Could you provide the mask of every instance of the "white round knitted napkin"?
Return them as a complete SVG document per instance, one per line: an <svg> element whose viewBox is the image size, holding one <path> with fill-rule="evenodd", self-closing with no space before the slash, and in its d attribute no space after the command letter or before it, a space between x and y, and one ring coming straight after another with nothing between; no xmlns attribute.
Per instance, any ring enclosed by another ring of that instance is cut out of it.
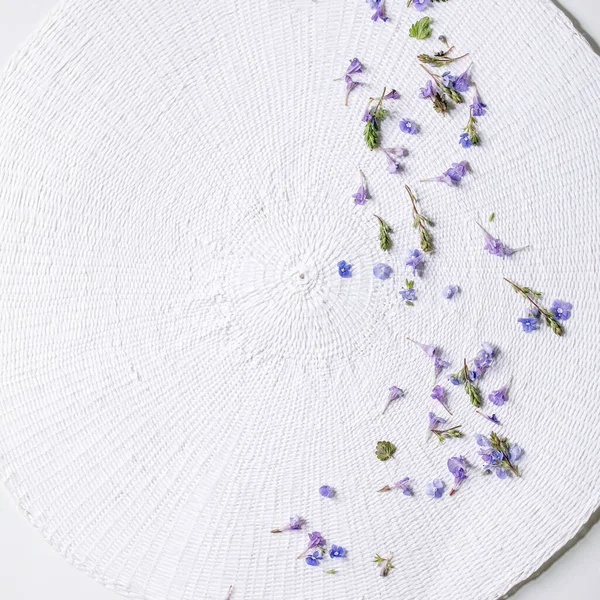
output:
<svg viewBox="0 0 600 600"><path fill-rule="evenodd" d="M599 257L598 229L600 60L549 0L521 2L450 0L419 14L399 0L386 0L389 22L373 22L363 0L240 0L218 3L193 0L69 0L11 62L0 85L0 327L1 357L0 461L8 486L31 521L68 560L126 596L149 600L224 599L231 584L236 599L376 598L494 600L532 573L575 534L600 503L597 385ZM425 437L428 410L443 413L429 397L433 383L432 363L405 336L440 347L454 371L486 341L497 347L499 357L480 384L484 394L511 382L508 404L494 410L503 424L498 431L525 449L519 480L482 476L473 433L489 433L493 426L475 413L462 389L446 384L453 424L461 425L467 437L440 443ZM427 79L415 55L439 49L440 33L471 57L451 66L456 74L469 65L489 113L479 119L482 146L463 150L457 142L469 110L459 106L444 118L417 94ZM403 183L411 184L423 213L434 220L435 253L428 259L413 308L402 304L399 292L408 274L404 256L418 244ZM517 322L527 304L502 280L506 277L575 306L562 339L545 327L525 335ZM401 173L389 175L382 152L369 152L361 138L366 97L379 94L384 85L401 93L383 127L383 145L408 147ZM346 558L314 568L295 558L314 529L349 551ZM463 453L475 467L457 495L430 500L424 486L438 476L451 486L446 460ZM531 246L505 260L485 253L479 227L494 212L489 231L512 247ZM471 169L459 186L418 182L466 159ZM346 108L341 74L355 55L366 65ZM410 24L425 14L432 16L433 36L424 42L407 37ZM392 225L394 246L388 254L378 248L376 213ZM394 459L380 463L373 453L378 440L391 440L398 448ZM373 197L362 207L353 204L361 167ZM393 552L395 569L380 578L372 555ZM296 513L308 520L305 530L270 534ZM409 475L416 495L376 490ZM407 392L382 415L381 410L392 384ZM397 128L400 117L415 119L420 134L409 137ZM388 281L374 279L371 268L380 261L393 266ZM341 279L335 266L341 259L353 264L352 278ZM440 293L447 284L458 284L462 292L449 302ZM334 500L318 496L323 483L338 490Z"/></svg>

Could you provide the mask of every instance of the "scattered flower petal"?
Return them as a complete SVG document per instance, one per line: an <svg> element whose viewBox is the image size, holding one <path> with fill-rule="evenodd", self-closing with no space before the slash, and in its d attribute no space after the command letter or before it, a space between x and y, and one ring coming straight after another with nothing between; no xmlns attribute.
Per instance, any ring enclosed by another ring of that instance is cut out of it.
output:
<svg viewBox="0 0 600 600"><path fill-rule="evenodd" d="M335 495L335 491L332 487L327 485L324 485L319 488L319 494L324 497L329 498L333 498Z"/></svg>
<svg viewBox="0 0 600 600"><path fill-rule="evenodd" d="M415 123L408 119L404 118L399 122L399 127L401 131L408 134L413 135L417 133L417 127Z"/></svg>
<svg viewBox="0 0 600 600"><path fill-rule="evenodd" d="M389 278L392 272L392 268L388 265L383 263L377 263L373 268L373 273L375 277L381 280L385 280Z"/></svg>

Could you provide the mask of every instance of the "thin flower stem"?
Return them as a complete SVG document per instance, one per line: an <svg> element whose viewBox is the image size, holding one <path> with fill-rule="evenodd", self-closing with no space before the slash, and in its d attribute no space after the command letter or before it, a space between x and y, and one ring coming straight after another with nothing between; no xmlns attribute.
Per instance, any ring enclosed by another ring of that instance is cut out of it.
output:
<svg viewBox="0 0 600 600"><path fill-rule="evenodd" d="M539 310L541 314L545 314L545 311L519 286L513 282L506 278L502 278L507 282L513 287L513 289L519 293L524 297Z"/></svg>

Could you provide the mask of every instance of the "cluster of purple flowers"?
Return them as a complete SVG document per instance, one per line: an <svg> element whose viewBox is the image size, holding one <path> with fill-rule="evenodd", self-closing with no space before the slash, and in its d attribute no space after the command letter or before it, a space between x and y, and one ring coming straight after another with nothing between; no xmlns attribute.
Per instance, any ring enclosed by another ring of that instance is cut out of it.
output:
<svg viewBox="0 0 600 600"><path fill-rule="evenodd" d="M347 105L350 92L361 84L361 83L354 80L350 75L362 73L363 66L357 57L350 60L350 64L347 68L343 77L345 83L346 91L345 100L344 104Z"/></svg>
<svg viewBox="0 0 600 600"><path fill-rule="evenodd" d="M389 19L385 16L384 5L384 0L366 0L367 4L369 4L370 8L375 11L371 18L374 22L378 20L386 21Z"/></svg>
<svg viewBox="0 0 600 600"><path fill-rule="evenodd" d="M506 438L501 438L492 432L489 438L478 433L475 437L477 443L480 448L479 453L483 461L484 472L489 473L494 472L498 478L505 479L510 475L519 476L519 472L516 464L522 457L523 451L518 445L509 443Z"/></svg>
<svg viewBox="0 0 600 600"><path fill-rule="evenodd" d="M536 307L534 307L527 312L527 316L516 319L522 326L524 332L531 332L538 329L542 316L540 310ZM549 310L552 316L558 321L565 321L569 319L571 315L572 307L571 303L555 299L552 303Z"/></svg>
<svg viewBox="0 0 600 600"><path fill-rule="evenodd" d="M318 566L323 559L326 552L326 543L321 533L316 531L308 534L309 538L309 542L307 548L297 558L305 557L305 562L310 566ZM346 554L346 550L341 546L333 544L332 545L329 551L329 556L331 559L338 558L343 558Z"/></svg>

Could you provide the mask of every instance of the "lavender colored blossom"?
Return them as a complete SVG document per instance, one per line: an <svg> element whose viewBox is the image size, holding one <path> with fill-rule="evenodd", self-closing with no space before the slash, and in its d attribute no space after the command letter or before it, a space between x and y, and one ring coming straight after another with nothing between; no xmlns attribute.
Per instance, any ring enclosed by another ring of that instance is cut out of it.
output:
<svg viewBox="0 0 600 600"><path fill-rule="evenodd" d="M355 204L360 205L364 205L366 201L370 198L365 180L364 174L360 168L359 171L361 182L357 192L351 196L354 198Z"/></svg>
<svg viewBox="0 0 600 600"><path fill-rule="evenodd" d="M467 170L467 165L466 161L462 161L459 163L453 163L451 167L446 170L442 175L426 179L421 181L428 181L443 182L450 186L458 184L466 174Z"/></svg>
<svg viewBox="0 0 600 600"><path fill-rule="evenodd" d="M383 263L377 263L373 268L373 273L375 277L381 280L385 280L389 278L392 272L392 268L388 265Z"/></svg>
<svg viewBox="0 0 600 600"><path fill-rule="evenodd" d="M449 495L453 495L457 490L463 481L467 479L467 470L468 464L466 458L462 456L454 457L450 458L447 462L448 469L454 477L454 483Z"/></svg>
<svg viewBox="0 0 600 600"><path fill-rule="evenodd" d="M452 414L448 407L446 398L445 394L445 390L441 385L436 385L432 390L431 394L431 398L432 398L441 404L444 409L450 414Z"/></svg>
<svg viewBox="0 0 600 600"><path fill-rule="evenodd" d="M445 71L440 77L439 75L439 80L443 86L449 88L453 88L456 77L452 75L449 71Z"/></svg>
<svg viewBox="0 0 600 600"><path fill-rule="evenodd" d="M404 301L406 302L404 303L413 303L416 298L416 290L413 286L412 288L407 288L403 287L401 291L399 293Z"/></svg>
<svg viewBox="0 0 600 600"><path fill-rule="evenodd" d="M492 391L488 396L488 400L493 404L497 406L502 406L507 400L507 387L503 386L502 388Z"/></svg>
<svg viewBox="0 0 600 600"><path fill-rule="evenodd" d="M450 375L448 378L448 382L449 381L454 385L456 386L461 385L461 381L454 375Z"/></svg>
<svg viewBox="0 0 600 600"><path fill-rule="evenodd" d="M417 133L417 127L415 123L408 119L404 118L399 122L399 127L401 131L408 134L413 135Z"/></svg>
<svg viewBox="0 0 600 600"><path fill-rule="evenodd" d="M296 558L300 558L311 550L315 548L325 546L325 541L320 532L315 531L315 532L308 533L309 541L307 548Z"/></svg>
<svg viewBox="0 0 600 600"><path fill-rule="evenodd" d="M382 148L387 160L388 164L388 171L391 175L395 173L399 170L400 166L398 161L407 154L407 150L403 147L392 147L390 148Z"/></svg>
<svg viewBox="0 0 600 600"><path fill-rule="evenodd" d="M433 358L434 362L435 377L437 378L441 372L443 370L450 366L449 362L442 359L441 358L437 353Z"/></svg>
<svg viewBox="0 0 600 600"><path fill-rule="evenodd" d="M437 91L432 81L428 80L423 88L420 89L419 97L423 99L434 97L436 95Z"/></svg>
<svg viewBox="0 0 600 600"><path fill-rule="evenodd" d="M472 147L473 144L471 140L470 134L467 132L460 134L459 142L459 146L460 145L464 148L468 148Z"/></svg>
<svg viewBox="0 0 600 600"><path fill-rule="evenodd" d="M474 360L474 370L472 374L472 379L480 378L487 369L493 364L495 356L494 348L488 342L483 342L481 348L478 352Z"/></svg>
<svg viewBox="0 0 600 600"><path fill-rule="evenodd" d="M438 430L440 425L443 425L447 423L446 419L436 416L431 410L428 414L428 429L431 431Z"/></svg>
<svg viewBox="0 0 600 600"><path fill-rule="evenodd" d="M358 58L354 58L350 60L350 64L347 69L346 71L346 75L349 75L357 73L361 73L363 67L361 63Z"/></svg>
<svg viewBox="0 0 600 600"><path fill-rule="evenodd" d="M329 554L330 558L342 558L344 557L346 552L344 548L343 547L332 544Z"/></svg>
<svg viewBox="0 0 600 600"><path fill-rule="evenodd" d="M483 249L487 251L489 254L497 256L504 258L505 257L510 256L516 251L506 246L505 246L501 240L492 236L487 230L478 223L478 225L484 234L485 241Z"/></svg>
<svg viewBox="0 0 600 600"><path fill-rule="evenodd" d="M556 319L562 321L568 320L571 316L572 304L568 302L566 302L559 300L554 300L551 305L550 310L553 314Z"/></svg>
<svg viewBox="0 0 600 600"><path fill-rule="evenodd" d="M539 325L539 319L532 316L527 317L523 317L516 319L522 326L524 332L528 333L537 330Z"/></svg>
<svg viewBox="0 0 600 600"><path fill-rule="evenodd" d="M312 555L306 556L305 561L309 566L317 566L319 565L319 561L323 560L323 556L321 552L317 551L316 551L311 554Z"/></svg>
<svg viewBox="0 0 600 600"><path fill-rule="evenodd" d="M350 92L358 86L361 85L360 82L357 82L352 79L349 75L345 75L344 77L346 89L345 101L344 103L347 107Z"/></svg>
<svg viewBox="0 0 600 600"><path fill-rule="evenodd" d="M394 483L394 487L400 489L403 493L403 494L407 496L412 496L413 492L411 488L407 483L408 482L410 478L406 477Z"/></svg>
<svg viewBox="0 0 600 600"><path fill-rule="evenodd" d="M304 523L304 519L298 515L289 518L289 524L288 524L280 528L272 529L270 533L280 533L284 531L295 530L301 530Z"/></svg>
<svg viewBox="0 0 600 600"><path fill-rule="evenodd" d="M445 288L444 289L442 293L443 297L447 299L451 299L455 294L459 292L459 290L458 286L454 285L450 285Z"/></svg>
<svg viewBox="0 0 600 600"><path fill-rule="evenodd" d="M501 438L496 434L493 431L489 438L477 433L475 437L477 443L480 447L479 452L484 464L483 466L484 472L489 473L494 472L498 478L503 479L507 478L511 474L519 477L519 472L515 463L519 461L523 454L523 450L518 445L509 443L506 438Z"/></svg>
<svg viewBox="0 0 600 600"><path fill-rule="evenodd" d="M375 22L379 19L385 22L389 19L385 16L384 9L384 0L367 0L367 2L370 6L375 11L370 19Z"/></svg>
<svg viewBox="0 0 600 600"><path fill-rule="evenodd" d="M382 414L385 413L390 403L404 396L404 391L396 386L392 386L389 388L387 401L384 407Z"/></svg>
<svg viewBox="0 0 600 600"><path fill-rule="evenodd" d="M445 486L444 482L439 479L435 479L427 485L426 489L426 493L430 498L435 499L440 499L443 495Z"/></svg>
<svg viewBox="0 0 600 600"><path fill-rule="evenodd" d="M383 99L386 100L388 99L397 100L400 98L400 94L394 89L391 90L391 91L384 95Z"/></svg>
<svg viewBox="0 0 600 600"><path fill-rule="evenodd" d="M414 276L418 271L422 266L424 259L424 255L419 249L413 249L409 254L405 262L405 265L411 268Z"/></svg>
<svg viewBox="0 0 600 600"><path fill-rule="evenodd" d="M350 278L351 276L351 271L352 265L351 265L345 262L347 261L342 260L337 263L338 271L339 275L343 278Z"/></svg>
<svg viewBox="0 0 600 600"><path fill-rule="evenodd" d="M469 71L470 67L457 77L455 77L452 83L452 86L455 91L462 93L466 92L469 88L471 84L470 80Z"/></svg>
<svg viewBox="0 0 600 600"><path fill-rule="evenodd" d="M476 91L473 97L473 101L470 106L471 112L474 117L479 117L485 115L485 108L488 106L482 102L477 91Z"/></svg>
<svg viewBox="0 0 600 600"><path fill-rule="evenodd" d="M327 485L324 485L319 488L319 494L324 497L329 498L333 498L335 495L335 491L332 487Z"/></svg>
<svg viewBox="0 0 600 600"><path fill-rule="evenodd" d="M495 414L487 415L484 413L478 410L476 410L477 413L484 418L491 422L495 424L500 425L500 421L499 420Z"/></svg>
<svg viewBox="0 0 600 600"><path fill-rule="evenodd" d="M420 12L424 11L431 4L431 0L412 0L412 3L415 9Z"/></svg>

